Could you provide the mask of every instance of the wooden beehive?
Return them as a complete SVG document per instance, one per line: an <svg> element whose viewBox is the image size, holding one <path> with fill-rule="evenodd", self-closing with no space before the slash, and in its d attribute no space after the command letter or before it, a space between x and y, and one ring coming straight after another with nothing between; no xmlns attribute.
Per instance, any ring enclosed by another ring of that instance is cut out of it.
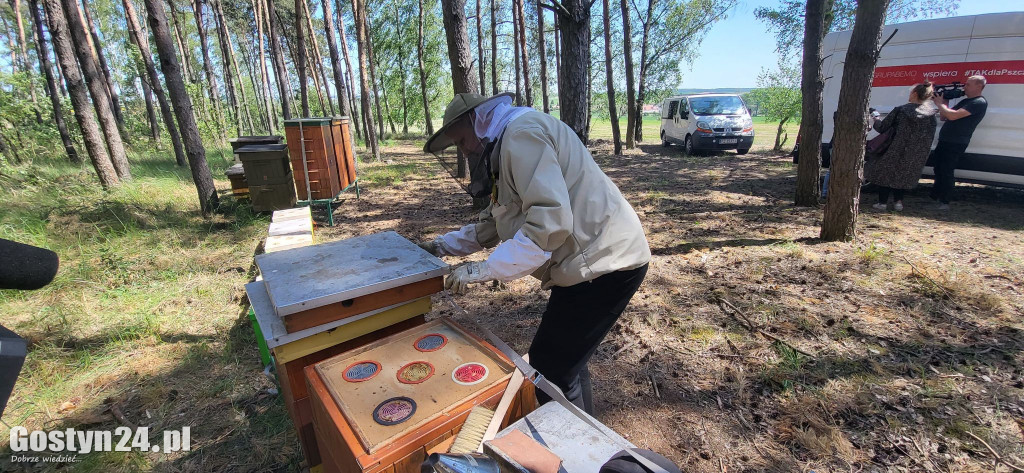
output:
<svg viewBox="0 0 1024 473"><path fill-rule="evenodd" d="M438 319L376 341L304 368L313 414L313 422L325 472L418 472L429 448L457 434L470 411L476 404L494 408L504 392L515 366L486 342L448 319ZM392 399L410 399L416 406L405 420L389 425L376 414ZM534 409L536 403L532 386L524 385L503 423L508 425ZM470 384L458 382L453 374L469 362L486 366L485 374ZM405 383L399 380L407 365L427 362L432 368L431 375ZM372 363L379 366L375 374L364 380L347 378L355 365ZM439 337L447 339L442 345L426 352L416 347L424 337Z"/></svg>
<svg viewBox="0 0 1024 473"><path fill-rule="evenodd" d="M342 190L339 173L330 118L305 118L299 119L285 120L285 128L288 147L296 187L300 200L311 200L334 199ZM305 175L308 171L311 198L306 193L306 180ZM306 169L303 169L303 157L305 157Z"/></svg>
<svg viewBox="0 0 1024 473"><path fill-rule="evenodd" d="M424 323L424 314L432 310L429 297L372 312L364 316L292 334L288 334L275 314L263 284L259 281L245 285L262 338L268 345L280 385L283 400L297 434L308 464L311 468L320 465L322 457L312 423L312 406L303 373L305 367L352 349Z"/></svg>

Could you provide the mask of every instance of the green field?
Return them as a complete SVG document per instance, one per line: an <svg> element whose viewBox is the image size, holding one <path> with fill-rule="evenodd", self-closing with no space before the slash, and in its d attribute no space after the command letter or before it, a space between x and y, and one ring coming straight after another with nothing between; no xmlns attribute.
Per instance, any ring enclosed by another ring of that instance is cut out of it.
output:
<svg viewBox="0 0 1024 473"><path fill-rule="evenodd" d="M778 122L768 122L762 117L754 117L755 137L753 150L758 151L770 150L774 144ZM656 116L644 116L643 127L643 133L644 143L659 144L660 118ZM595 139L612 140L611 121L608 119L594 118L591 123L591 139ZM799 122L790 122L785 125L784 129L789 137L782 149L787 151L792 149L799 127ZM620 128L624 135L626 123L625 118L620 118Z"/></svg>

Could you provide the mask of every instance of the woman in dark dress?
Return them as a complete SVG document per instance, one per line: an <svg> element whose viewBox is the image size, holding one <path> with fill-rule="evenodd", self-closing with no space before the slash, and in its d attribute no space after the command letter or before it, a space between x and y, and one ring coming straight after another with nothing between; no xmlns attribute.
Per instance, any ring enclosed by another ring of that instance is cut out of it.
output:
<svg viewBox="0 0 1024 473"><path fill-rule="evenodd" d="M931 101L934 92L932 83L926 81L913 87L909 96L909 102L894 109L883 120L874 122L874 130L883 133L894 128L893 135L889 146L883 154L871 158L865 165L865 179L878 187L879 201L871 207L878 210L886 210L890 194L894 202L893 208L897 211L903 210L903 196L906 191L916 187L929 154L937 126L937 109Z"/></svg>

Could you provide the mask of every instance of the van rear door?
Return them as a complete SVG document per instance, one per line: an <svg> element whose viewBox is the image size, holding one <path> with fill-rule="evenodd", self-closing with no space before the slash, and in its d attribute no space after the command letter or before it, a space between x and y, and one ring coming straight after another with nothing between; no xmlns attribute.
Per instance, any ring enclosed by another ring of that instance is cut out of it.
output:
<svg viewBox="0 0 1024 473"><path fill-rule="evenodd" d="M662 121L665 134L665 141L679 141L678 115L679 99L671 99L667 101L666 107L662 111Z"/></svg>

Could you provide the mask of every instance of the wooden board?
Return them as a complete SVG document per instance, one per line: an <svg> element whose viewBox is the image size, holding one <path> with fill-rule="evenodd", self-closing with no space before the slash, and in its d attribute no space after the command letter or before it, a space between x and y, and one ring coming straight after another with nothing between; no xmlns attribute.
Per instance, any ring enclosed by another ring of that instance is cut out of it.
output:
<svg viewBox="0 0 1024 473"><path fill-rule="evenodd" d="M482 392L507 380L511 375L513 365L480 343L477 339L446 319L439 319L337 356L315 365L330 394L366 451L372 453L384 448L398 438L439 416L444 412L477 396ZM416 410L408 420L395 425L383 425L374 420L373 413L376 407L387 399L401 396L413 399L416 403ZM467 362L477 362L487 367L487 377L475 384L467 385L456 383L452 377L453 370ZM410 362L424 361L433 365L433 374L418 384L409 384L398 381L399 370ZM380 371L367 381L355 382L344 380L343 373L351 364L369 359L380 364ZM417 350L414 345L418 339L429 334L440 334L447 338L447 343L438 350L426 352Z"/></svg>
<svg viewBox="0 0 1024 473"><path fill-rule="evenodd" d="M335 118L331 120L331 140L333 145L335 161L338 166L338 181L342 188L348 187L348 184L352 183L348 178L348 163L345 159L345 140L341 128L348 125L347 123L343 125L340 119Z"/></svg>

